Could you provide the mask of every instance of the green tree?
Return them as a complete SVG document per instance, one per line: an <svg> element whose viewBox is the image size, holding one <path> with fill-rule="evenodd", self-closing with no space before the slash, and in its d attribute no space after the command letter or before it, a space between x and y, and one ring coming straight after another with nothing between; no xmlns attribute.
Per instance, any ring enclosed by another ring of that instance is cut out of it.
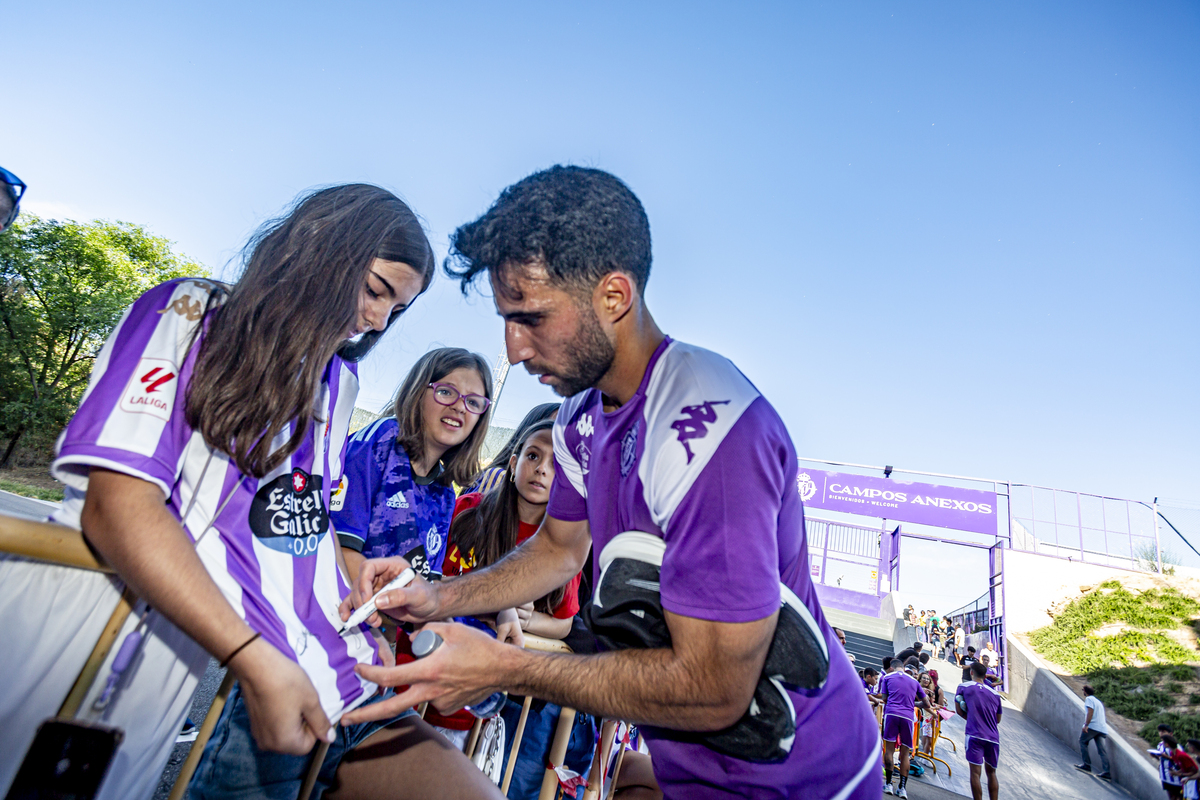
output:
<svg viewBox="0 0 1200 800"><path fill-rule="evenodd" d="M0 467L8 466L19 443L28 433L55 436L74 413L91 372L93 361L124 311L141 293L168 279L185 276L207 276L207 269L172 251L170 242L130 223L97 221L89 223L40 219L27 214L0 236L0 443Z"/></svg>

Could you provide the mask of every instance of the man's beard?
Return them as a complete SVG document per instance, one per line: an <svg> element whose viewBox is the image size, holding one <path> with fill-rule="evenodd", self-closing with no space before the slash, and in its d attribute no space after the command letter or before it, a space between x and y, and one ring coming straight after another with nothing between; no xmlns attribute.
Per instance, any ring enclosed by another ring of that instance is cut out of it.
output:
<svg viewBox="0 0 1200 800"><path fill-rule="evenodd" d="M552 373L559 379L558 384L551 386L557 395L569 397L596 385L609 370L615 357L615 348L606 336L593 309L586 307L581 315L581 321L579 329L568 349L573 358L566 368L569 374Z"/></svg>

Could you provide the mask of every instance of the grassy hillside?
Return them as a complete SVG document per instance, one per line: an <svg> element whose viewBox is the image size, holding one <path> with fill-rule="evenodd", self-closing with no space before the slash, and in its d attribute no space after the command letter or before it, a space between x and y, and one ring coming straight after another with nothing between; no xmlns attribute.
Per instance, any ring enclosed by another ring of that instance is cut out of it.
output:
<svg viewBox="0 0 1200 800"><path fill-rule="evenodd" d="M1039 654L1076 675L1085 676L1109 709L1125 717L1144 723L1141 734L1147 741L1157 741L1156 726L1163 722L1172 725L1180 739L1200 736L1200 676L1197 672L1200 656L1196 648L1196 634L1200 627L1200 602L1169 586L1131 592L1112 579L1067 604L1054 615L1054 623L1031 633L1030 642Z"/></svg>

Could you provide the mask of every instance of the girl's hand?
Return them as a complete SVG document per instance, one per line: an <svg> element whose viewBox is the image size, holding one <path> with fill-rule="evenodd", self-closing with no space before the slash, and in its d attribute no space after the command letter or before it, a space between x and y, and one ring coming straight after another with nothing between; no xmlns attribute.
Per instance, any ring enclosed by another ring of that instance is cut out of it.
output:
<svg viewBox="0 0 1200 800"><path fill-rule="evenodd" d="M496 617L496 632L498 641L514 644L519 647L524 647L524 636L521 623L516 610L510 608L498 613Z"/></svg>
<svg viewBox="0 0 1200 800"><path fill-rule="evenodd" d="M517 607L514 610L519 619L522 630L528 629L534 611L534 604L530 602Z"/></svg>

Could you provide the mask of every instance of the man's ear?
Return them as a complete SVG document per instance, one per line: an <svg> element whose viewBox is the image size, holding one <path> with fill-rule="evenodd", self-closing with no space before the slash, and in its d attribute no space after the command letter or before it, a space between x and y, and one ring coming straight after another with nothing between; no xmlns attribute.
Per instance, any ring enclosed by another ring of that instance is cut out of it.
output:
<svg viewBox="0 0 1200 800"><path fill-rule="evenodd" d="M627 273L614 271L603 277L593 292L593 305L598 317L611 324L615 323L625 316L633 306L638 295L635 283Z"/></svg>

